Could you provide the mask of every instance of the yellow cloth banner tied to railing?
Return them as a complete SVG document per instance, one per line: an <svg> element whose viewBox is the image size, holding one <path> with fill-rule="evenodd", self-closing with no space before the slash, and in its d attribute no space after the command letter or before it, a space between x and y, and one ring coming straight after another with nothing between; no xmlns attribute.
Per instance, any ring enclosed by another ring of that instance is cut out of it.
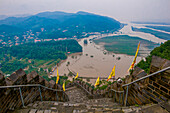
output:
<svg viewBox="0 0 170 113"><path fill-rule="evenodd" d="M99 76L98 79L96 81L95 86L99 85L100 79L99 81Z"/></svg>
<svg viewBox="0 0 170 113"><path fill-rule="evenodd" d="M58 84L59 80L58 67L57 69L57 75L56 84Z"/></svg>
<svg viewBox="0 0 170 113"><path fill-rule="evenodd" d="M77 75L76 74L75 79L78 78L78 72Z"/></svg>
<svg viewBox="0 0 170 113"><path fill-rule="evenodd" d="M63 91L65 91L65 80L63 83Z"/></svg>
<svg viewBox="0 0 170 113"><path fill-rule="evenodd" d="M115 77L115 66L114 66L111 73L110 74L107 80L107 81L113 77Z"/></svg>
<svg viewBox="0 0 170 113"><path fill-rule="evenodd" d="M136 62L136 60L138 53L140 45L140 42L139 42L135 56L135 57L129 69L128 70L129 73L129 70L133 69L134 65Z"/></svg>

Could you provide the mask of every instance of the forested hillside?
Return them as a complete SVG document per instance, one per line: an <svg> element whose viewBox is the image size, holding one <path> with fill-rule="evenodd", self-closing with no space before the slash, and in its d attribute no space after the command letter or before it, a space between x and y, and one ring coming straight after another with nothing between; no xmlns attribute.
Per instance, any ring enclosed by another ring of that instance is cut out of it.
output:
<svg viewBox="0 0 170 113"><path fill-rule="evenodd" d="M81 12L73 13L68 13L56 11L57 12L47 12L37 13L39 14L23 17L9 17L3 20L0 20L0 47L17 45L30 42L35 42L37 41L41 42L45 40L53 40L51 39L59 40L63 38L63 39L67 39L78 38L76 39L84 38L88 36L97 32L98 33L110 33L118 30L123 27L123 24L112 18L104 16L94 14L80 11Z"/></svg>
<svg viewBox="0 0 170 113"><path fill-rule="evenodd" d="M78 52L82 52L82 48L78 43L76 40L67 40L63 41L53 41L45 42L33 43L29 43L21 45L9 47L6 47L0 48L0 52L1 70L5 73L10 73L20 68L24 68L31 64L33 64L33 66L37 66L40 65L39 62L43 62L43 61L47 62L53 60L60 62L59 61L67 58L67 52L72 53Z"/></svg>
<svg viewBox="0 0 170 113"><path fill-rule="evenodd" d="M114 19L109 17L97 15L95 14L85 12L69 13L61 12L55 11L57 12L45 12L30 16L24 17L9 17L3 20L0 20L0 35L6 36L10 36L11 30L12 29L16 27L17 27L16 37L18 34L17 35L18 29L21 33L22 31L22 35L27 35L27 31L31 30L34 35L41 39L53 39L69 37L68 38L74 37L81 38L81 35L85 35L83 33L98 32L112 32L117 30L121 28L122 24ZM3 26L6 25L5 27ZM42 30L43 27L43 32ZM16 33L11 33L14 34Z"/></svg>

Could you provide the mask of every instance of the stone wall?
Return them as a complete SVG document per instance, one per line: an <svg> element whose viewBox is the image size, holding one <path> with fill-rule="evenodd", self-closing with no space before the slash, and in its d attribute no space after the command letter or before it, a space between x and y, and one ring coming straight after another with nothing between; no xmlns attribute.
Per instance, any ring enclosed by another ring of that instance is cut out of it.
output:
<svg viewBox="0 0 170 113"><path fill-rule="evenodd" d="M43 88L45 87L40 87L43 101L67 101L68 99L67 95L66 94L62 92L62 88L60 85L56 85L54 81L53 80L49 81L49 82L40 76L34 71L28 74L28 75L21 69L20 69L15 72L10 75L12 76L10 76L5 79L3 75L0 72L0 86L4 86L19 85L36 84L40 84L49 88L61 90L61 91L57 91L57 92L49 89ZM0 88L0 112L3 113L9 111L7 110L11 110L22 107L22 103L20 95L19 88ZM22 94L24 102L25 106L26 105L33 102L37 100L41 100L40 97L40 92L39 87L20 87L21 89ZM56 95L57 93L57 97Z"/></svg>
<svg viewBox="0 0 170 113"><path fill-rule="evenodd" d="M160 103L166 101L168 101L170 98L170 70L168 70L161 73L155 75L148 78L135 83L129 86L129 90L127 102L127 105L133 105L135 104L142 105L150 103ZM156 72L169 66L170 66L170 61L165 59L163 59L159 57L153 56L150 68L150 74ZM126 77L125 82L125 84L145 76L147 76L147 74L143 70L138 67L137 66L134 70L134 73L133 71L132 76ZM126 86L125 89L124 87L125 91L126 91Z"/></svg>
<svg viewBox="0 0 170 113"><path fill-rule="evenodd" d="M117 84L116 82L110 85L109 84L107 88L103 90L98 90L100 89L95 90L85 82L81 80L76 80L73 82L80 85L76 85L79 87L85 90L86 93L90 99L95 99L107 97L105 98L111 98L115 99L113 101L121 103L123 102L123 93L120 93L116 92L116 95L115 92L110 90L113 89L117 91L124 91L123 90L123 89L120 84Z"/></svg>
<svg viewBox="0 0 170 113"><path fill-rule="evenodd" d="M168 70L166 71L150 77L137 82L130 85L129 86L127 101L127 105L135 105L135 104L139 105L143 105L151 103L158 103L162 102L167 101L170 99L170 70ZM120 84L116 83L116 82L108 86L106 89L102 90L94 90L93 88L86 84L86 82L79 80L73 81L81 85L86 91L89 96L89 98L101 98L106 97L113 98L115 102L124 103L125 103L125 99L126 89L128 87L123 87L122 89L122 85L125 84L129 83L142 77L144 77L148 75L144 70L136 66L132 74L133 75L128 75L126 76L124 81ZM150 74L154 72L158 71L167 67L170 66L170 61L159 57L153 56L152 61L150 68ZM117 91L124 91L124 93L125 94L112 91L110 90L113 89Z"/></svg>
<svg viewBox="0 0 170 113"><path fill-rule="evenodd" d="M143 80L137 82L129 86L129 91L127 99L127 105L136 105L134 104L142 105L150 103L159 103L170 100L170 70L166 71L158 74ZM138 79L147 75L148 74L144 72L145 71L136 66L132 74L125 77L125 80L120 84L116 83L116 82L108 86L106 89L102 90L95 90L89 85L85 82L80 80L76 80L72 83L67 83L66 88L72 87L72 86L76 85L81 88L85 90L85 91L89 97L90 98L101 98L106 97L113 98L115 102L124 103L125 103L125 99L126 87L122 87L123 84L126 84ZM32 72L27 75L22 69L19 69L10 76L5 79L2 73L0 73L0 86L18 85L35 84L40 84L49 88L53 89L57 89L61 90L63 86L55 84L55 81L51 80L49 82L40 76L35 72ZM4 113L5 112L18 108L22 106L22 104L20 96L19 88L6 88L4 89L0 88L0 112ZM21 87L21 88L25 106L26 105L33 102L37 100L41 101L40 96L39 87ZM56 97L56 91L55 91L41 87L41 90L43 101L47 100L48 101L68 101L68 96L64 93L62 91L58 91ZM170 66L170 61L159 57L153 56L150 69L150 74ZM124 91L124 93L125 94L112 91L111 89L118 91Z"/></svg>
<svg viewBox="0 0 170 113"><path fill-rule="evenodd" d="M165 71L149 78L148 88L147 86L147 88L148 92L152 94L150 98L151 100L152 98L153 102L158 103L165 101L168 101L166 100L170 99L170 70L166 70L168 71ZM150 72L150 74L165 68L169 66L170 66L170 61L165 59L163 59L159 57L153 56L152 59L151 67Z"/></svg>
<svg viewBox="0 0 170 113"><path fill-rule="evenodd" d="M151 102L148 98L148 97L144 92L144 88L147 87L148 81L148 79L144 79L146 80L142 80L133 84L129 86L128 92L127 105L133 105L137 104L140 105L147 104ZM136 67L135 68L131 76L126 78L125 80L125 84L130 83L130 82L138 79L147 75L148 74L143 71L145 70L140 69L142 68ZM126 87L124 88L125 90L126 92Z"/></svg>

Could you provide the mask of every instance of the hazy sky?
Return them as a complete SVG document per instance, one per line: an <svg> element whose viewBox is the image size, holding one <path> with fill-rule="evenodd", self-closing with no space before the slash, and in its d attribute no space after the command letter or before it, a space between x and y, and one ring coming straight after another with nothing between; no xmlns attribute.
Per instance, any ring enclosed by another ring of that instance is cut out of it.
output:
<svg viewBox="0 0 170 113"><path fill-rule="evenodd" d="M40 12L49 11L61 11L70 12L85 11L108 16L112 17L120 21L169 21L170 23L170 0L0 0L0 15L6 15L27 14L35 14Z"/></svg>

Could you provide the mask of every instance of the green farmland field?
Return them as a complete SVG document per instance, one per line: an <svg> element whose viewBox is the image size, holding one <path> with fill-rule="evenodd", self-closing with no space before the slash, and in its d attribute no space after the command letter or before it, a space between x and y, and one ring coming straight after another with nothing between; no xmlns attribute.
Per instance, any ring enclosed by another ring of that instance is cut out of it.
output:
<svg viewBox="0 0 170 113"><path fill-rule="evenodd" d="M116 53L125 54L131 55L135 55L136 50L137 48L137 46L140 40L141 44L142 45L148 48L148 49L152 49L157 46L159 45L150 41L145 40L138 37L133 37L126 35L121 35L117 36L112 36L99 39L93 41L97 44L104 43L104 48L108 51Z"/></svg>

